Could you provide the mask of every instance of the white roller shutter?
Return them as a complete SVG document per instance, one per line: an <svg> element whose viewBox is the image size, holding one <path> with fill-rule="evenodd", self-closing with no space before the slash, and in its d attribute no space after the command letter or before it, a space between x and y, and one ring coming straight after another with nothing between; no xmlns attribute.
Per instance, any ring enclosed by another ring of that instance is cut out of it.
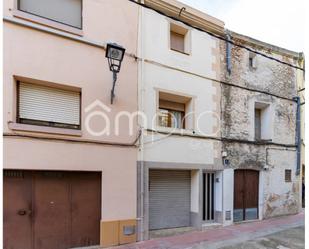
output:
<svg viewBox="0 0 309 249"><path fill-rule="evenodd" d="M19 118L22 119L43 121L66 124L76 125L80 125L80 93L76 92L38 85L20 82L19 85Z"/></svg>
<svg viewBox="0 0 309 249"><path fill-rule="evenodd" d="M45 18L49 19L75 27L82 29L82 0L19 0L19 10L39 16Z"/></svg>
<svg viewBox="0 0 309 249"><path fill-rule="evenodd" d="M190 171L178 170L150 170L149 175L149 227L151 230L156 229L183 227L190 226L190 214L191 176Z"/></svg>

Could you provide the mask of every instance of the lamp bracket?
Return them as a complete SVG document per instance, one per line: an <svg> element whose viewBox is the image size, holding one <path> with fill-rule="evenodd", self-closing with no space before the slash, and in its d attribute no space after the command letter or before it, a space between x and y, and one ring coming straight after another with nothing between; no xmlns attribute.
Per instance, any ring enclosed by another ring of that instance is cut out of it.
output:
<svg viewBox="0 0 309 249"><path fill-rule="evenodd" d="M117 79L117 72L115 71L113 71L113 84L111 92L111 104L113 104L114 96L115 98L115 92L114 94L115 90L115 86Z"/></svg>

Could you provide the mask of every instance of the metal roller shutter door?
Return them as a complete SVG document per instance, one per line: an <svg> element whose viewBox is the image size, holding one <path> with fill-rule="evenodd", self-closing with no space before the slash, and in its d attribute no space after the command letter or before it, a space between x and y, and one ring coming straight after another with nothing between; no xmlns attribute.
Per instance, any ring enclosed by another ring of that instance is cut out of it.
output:
<svg viewBox="0 0 309 249"><path fill-rule="evenodd" d="M149 175L149 222L150 230L158 229L190 226L190 206L191 184L191 176L190 171L168 170L150 170Z"/></svg>

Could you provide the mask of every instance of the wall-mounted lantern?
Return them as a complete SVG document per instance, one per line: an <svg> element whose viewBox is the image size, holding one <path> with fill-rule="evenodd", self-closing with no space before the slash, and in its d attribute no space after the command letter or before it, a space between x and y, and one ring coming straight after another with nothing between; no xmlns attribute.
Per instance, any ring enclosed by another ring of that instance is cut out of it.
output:
<svg viewBox="0 0 309 249"><path fill-rule="evenodd" d="M124 56L125 52L125 48L115 43L108 43L106 49L106 58L108 58L108 60L110 71L114 72L113 73L113 86L111 92L111 104L113 104L113 100L115 96L114 90L115 92L115 86L117 79L117 73L119 73Z"/></svg>

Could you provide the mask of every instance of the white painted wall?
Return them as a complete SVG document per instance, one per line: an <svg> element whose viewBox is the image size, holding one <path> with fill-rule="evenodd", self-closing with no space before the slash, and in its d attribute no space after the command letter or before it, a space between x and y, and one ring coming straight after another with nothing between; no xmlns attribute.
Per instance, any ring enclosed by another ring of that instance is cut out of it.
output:
<svg viewBox="0 0 309 249"><path fill-rule="evenodd" d="M150 135L150 134L144 138L144 159L147 161L165 162L199 164L213 164L214 162L213 152L214 150L213 142L208 140L187 137L175 136L171 136L160 134ZM155 142L151 142L153 139Z"/></svg>
<svg viewBox="0 0 309 249"><path fill-rule="evenodd" d="M187 55L176 52L169 49L170 45L169 39L170 29L169 24L172 20L153 11L145 9L143 17L144 35L143 39L144 47L144 55L146 59L150 59L167 65L172 65L187 71L194 72L198 74L210 77L214 77L216 76L212 69L212 63L215 58L212 54L212 47L215 47L216 43L215 39L208 35L199 31L189 28L190 49L190 55ZM178 23L173 21L174 23Z"/></svg>
<svg viewBox="0 0 309 249"><path fill-rule="evenodd" d="M231 225L233 222L233 211L234 191L234 170L232 169L225 169L223 172L223 225ZM231 213L231 220L226 220L226 211L230 211Z"/></svg>
<svg viewBox="0 0 309 249"><path fill-rule="evenodd" d="M213 99L217 89L213 86L211 81L202 78L149 63L145 63L143 81L144 88L142 94L144 95L143 100L144 104L142 108L147 116L147 128L167 131L156 126L157 99L158 91L164 91L176 93L180 95L192 96L193 107L195 118L195 126L191 130L191 134L202 135L215 136L214 128L218 123L220 118L216 110L216 104ZM214 155L213 146L213 141L186 137L170 137L160 142L159 145L145 146L146 150L144 159L148 161L186 162L195 163L212 163ZM152 138L147 137L144 141L148 141Z"/></svg>
<svg viewBox="0 0 309 249"><path fill-rule="evenodd" d="M219 171L215 173L215 211L218 211L222 212L223 208L223 197L222 199L223 191L223 171ZM217 181L218 178L218 183Z"/></svg>
<svg viewBox="0 0 309 249"><path fill-rule="evenodd" d="M298 210L297 204L300 201L298 191L302 191L299 188L299 180L295 173L296 167L296 154L294 149L284 150L278 150L277 148L273 148L268 150L268 160L269 170L264 173L264 179L263 183L264 193L264 203L263 207L265 212L264 212L266 216L271 216L282 215L290 213L296 213ZM291 182L285 182L285 172L286 168L292 170L291 178L292 177Z"/></svg>
<svg viewBox="0 0 309 249"><path fill-rule="evenodd" d="M199 209L199 170L192 170L191 173L191 212L194 212L198 213Z"/></svg>
<svg viewBox="0 0 309 249"><path fill-rule="evenodd" d="M199 138L195 136L220 136L220 111L218 107L220 100L220 86L208 78L216 78L217 74L214 65L220 60L214 52L217 47L216 40L204 33L188 28L187 38L189 55L170 50L170 19L144 8L141 11L141 18L138 56L143 59L139 62L140 73L139 78L139 110L145 113L148 121L142 139L143 145L138 157L144 161L159 162L163 165L167 163L179 163L179 167L186 168L186 164L190 164L190 169L194 163L198 169L202 164L209 170L214 170L215 157L218 158L221 154L221 147L217 141ZM157 127L158 92L167 92L171 94L189 97L191 100L189 109L194 112L190 124L186 130L176 130L170 135L155 133L148 130L158 130L162 132L172 132L169 128ZM200 184L198 170L191 170L191 212L199 212L200 198L199 188ZM222 202L221 196L217 201ZM223 192L221 188L218 193Z"/></svg>

